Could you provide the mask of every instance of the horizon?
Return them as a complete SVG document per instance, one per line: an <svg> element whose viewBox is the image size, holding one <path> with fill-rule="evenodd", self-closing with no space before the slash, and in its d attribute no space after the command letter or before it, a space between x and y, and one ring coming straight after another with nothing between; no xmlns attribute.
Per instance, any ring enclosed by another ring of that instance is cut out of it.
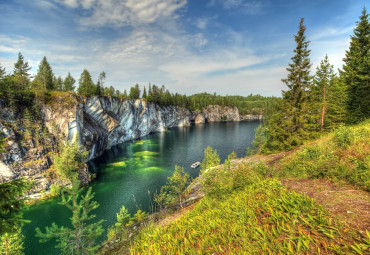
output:
<svg viewBox="0 0 370 255"><path fill-rule="evenodd" d="M327 53L330 62L337 69L342 67L342 59L349 47L350 37L365 5L365 1L350 2L345 0L335 1L279 1L207 0L203 1L189 0L148 0L144 1L124 0L39 0L26 2L17 0L0 3L1 22L0 43L0 63L8 73L12 73L19 51L32 68L30 74L35 74L43 57L46 56L53 69L54 75L64 78L69 71L77 81L85 68L91 73L95 83L100 72L105 72L107 76L105 86L112 86L123 92L138 83L142 88L150 83L159 86L165 85L171 92L189 95L206 92L221 95L236 95L245 96L259 94L263 96L281 96L281 90L287 89L281 81L286 75L286 68L290 62L295 47L294 36L297 32L300 18L305 18L306 36L310 42L312 73Z"/></svg>

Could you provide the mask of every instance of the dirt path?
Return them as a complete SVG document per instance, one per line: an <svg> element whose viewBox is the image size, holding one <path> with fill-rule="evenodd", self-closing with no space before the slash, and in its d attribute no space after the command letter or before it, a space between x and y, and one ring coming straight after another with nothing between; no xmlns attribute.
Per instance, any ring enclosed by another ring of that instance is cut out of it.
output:
<svg viewBox="0 0 370 255"><path fill-rule="evenodd" d="M303 193L313 198L334 216L336 216L340 219L345 221L352 227L358 230L364 235L366 230L370 231L370 193L359 189L353 186L344 184L336 183L323 179L293 179L291 180L280 180L286 186L288 190L292 190L298 193Z"/></svg>

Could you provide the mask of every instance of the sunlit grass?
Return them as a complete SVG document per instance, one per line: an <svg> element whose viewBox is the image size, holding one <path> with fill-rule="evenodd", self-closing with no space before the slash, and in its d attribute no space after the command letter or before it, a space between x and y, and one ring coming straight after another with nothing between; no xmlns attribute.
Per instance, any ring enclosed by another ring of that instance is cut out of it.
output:
<svg viewBox="0 0 370 255"><path fill-rule="evenodd" d="M291 156L282 161L280 168L274 174L279 177L312 178L327 178L336 181L344 181L370 191L370 121L353 127L342 127L331 134L322 138L313 144L304 146Z"/></svg>
<svg viewBox="0 0 370 255"><path fill-rule="evenodd" d="M351 236L345 234L346 230L335 223L323 209L312 199L307 196L287 191L278 180L262 180L247 187L243 190L231 193L225 200L220 200L213 196L208 196L199 203L194 210L178 220L169 224L164 228L152 225L140 233L135 240L131 250L132 254L292 254L307 253L347 253L351 251L350 244L353 240Z"/></svg>

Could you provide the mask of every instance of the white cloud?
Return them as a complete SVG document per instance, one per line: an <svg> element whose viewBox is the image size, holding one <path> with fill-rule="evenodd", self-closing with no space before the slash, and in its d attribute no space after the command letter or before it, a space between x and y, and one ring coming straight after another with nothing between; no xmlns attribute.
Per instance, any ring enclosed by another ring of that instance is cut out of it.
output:
<svg viewBox="0 0 370 255"><path fill-rule="evenodd" d="M163 20L176 17L176 11L180 9L186 5L187 0L145 0L141 1L135 0L57 0L61 3L68 7L73 8L81 7L92 12L90 16L80 18L81 23L85 26L99 27L110 26L117 27L130 26L134 26L142 24L148 24Z"/></svg>
<svg viewBox="0 0 370 255"><path fill-rule="evenodd" d="M218 5L220 5L229 10L238 10L243 12L247 14L255 14L261 11L262 7L262 2L259 0L210 0L207 5L210 7Z"/></svg>

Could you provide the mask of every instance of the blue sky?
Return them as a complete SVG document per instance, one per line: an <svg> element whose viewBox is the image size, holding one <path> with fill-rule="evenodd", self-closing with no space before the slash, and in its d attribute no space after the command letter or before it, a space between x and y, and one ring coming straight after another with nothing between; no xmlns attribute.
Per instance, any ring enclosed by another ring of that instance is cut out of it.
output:
<svg viewBox="0 0 370 255"><path fill-rule="evenodd" d="M245 95L257 93L268 96L279 96L285 86L280 80L286 76L285 69L290 62L295 46L293 38L297 31L300 18L305 18L306 34L310 44L313 71L327 53L330 61L337 69L342 66L341 60L349 46L350 37L366 1L328 0L136 0L0 0L0 65L6 68L7 72L12 72L19 51L32 67L32 73L36 73L39 63L45 55L48 59L55 74L64 77L69 72L78 80L84 68L90 71L95 82L100 72L105 71L107 76L105 85L111 85L122 91L137 83L141 85L155 84L160 86L163 84L173 92L191 94L205 91L225 95Z"/></svg>

